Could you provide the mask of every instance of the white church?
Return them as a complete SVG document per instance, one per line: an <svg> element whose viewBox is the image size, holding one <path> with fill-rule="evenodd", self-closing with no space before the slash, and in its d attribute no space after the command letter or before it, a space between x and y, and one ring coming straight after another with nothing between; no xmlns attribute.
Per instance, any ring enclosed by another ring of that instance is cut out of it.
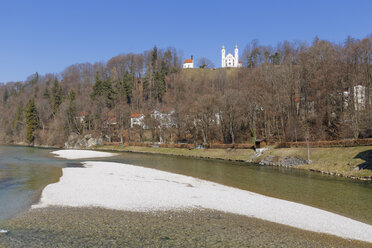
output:
<svg viewBox="0 0 372 248"><path fill-rule="evenodd" d="M221 66L222 68L231 67L242 67L242 63L240 62L239 61L238 50L238 46L236 45L234 49L234 56L230 53L226 55L226 50L224 46L222 46L221 53Z"/></svg>
<svg viewBox="0 0 372 248"><path fill-rule="evenodd" d="M221 67L224 68L233 67L237 68L242 67L242 62L239 61L239 56L238 47L239 46L235 45L234 52L234 56L230 53L226 55L226 50L224 46L222 46L221 53ZM191 58L192 59L186 59L183 64L183 68L186 69L190 68L194 68L193 57L192 55Z"/></svg>

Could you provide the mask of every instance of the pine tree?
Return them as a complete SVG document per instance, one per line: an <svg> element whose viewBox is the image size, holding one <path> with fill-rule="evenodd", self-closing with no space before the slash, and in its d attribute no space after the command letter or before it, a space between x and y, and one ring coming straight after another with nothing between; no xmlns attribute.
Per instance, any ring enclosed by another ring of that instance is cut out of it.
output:
<svg viewBox="0 0 372 248"><path fill-rule="evenodd" d="M63 92L61 87L57 79L56 78L53 85L52 92L53 96L52 103L53 114L56 114L58 110L60 105L62 104L63 100Z"/></svg>
<svg viewBox="0 0 372 248"><path fill-rule="evenodd" d="M132 99L133 83L133 79L131 75L127 71L125 75L124 76L124 80L123 78L125 90L126 93L127 103L130 104Z"/></svg>
<svg viewBox="0 0 372 248"><path fill-rule="evenodd" d="M38 115L37 110L34 99L30 99L26 107L26 114L25 112L26 120L26 135L27 141L32 144L35 138L35 132L37 129L39 125L38 120Z"/></svg>
<svg viewBox="0 0 372 248"><path fill-rule="evenodd" d="M112 83L109 78L107 78L103 80L100 79L98 73L96 76L96 81L94 85L93 86L93 91L91 95L91 99L96 100L101 99L105 103L106 107L111 108L113 107L115 99L117 93L115 91L112 86Z"/></svg>
<svg viewBox="0 0 372 248"><path fill-rule="evenodd" d="M14 132L19 133L21 128L24 123L23 124L24 114L24 110L22 101L18 104L17 108L16 117L13 121L12 124L12 128L16 131Z"/></svg>
<svg viewBox="0 0 372 248"><path fill-rule="evenodd" d="M151 59L151 63L152 69L154 72L156 69L156 65L158 56L157 52L158 54L158 50L156 46L155 45L152 51Z"/></svg>
<svg viewBox="0 0 372 248"><path fill-rule="evenodd" d="M157 94L156 97L160 103L161 103L166 92L166 84L165 77L167 72L166 71L165 65L163 61L162 63L162 67L160 72L156 72L155 75L155 85Z"/></svg>
<svg viewBox="0 0 372 248"><path fill-rule="evenodd" d="M46 99L50 99L50 93L48 87L45 87L45 89L43 93L43 98Z"/></svg>
<svg viewBox="0 0 372 248"><path fill-rule="evenodd" d="M39 77L38 71L37 73L36 71L34 78L30 81L31 85L33 85L37 84Z"/></svg>
<svg viewBox="0 0 372 248"><path fill-rule="evenodd" d="M76 97L76 93L71 89L68 97L69 101L68 106L66 111L67 121L67 125L70 133L71 132L73 131L79 134L81 133L81 128L77 125L76 120L76 106L75 101Z"/></svg>
<svg viewBox="0 0 372 248"><path fill-rule="evenodd" d="M10 96L8 89L6 88L3 95L3 101L5 104Z"/></svg>

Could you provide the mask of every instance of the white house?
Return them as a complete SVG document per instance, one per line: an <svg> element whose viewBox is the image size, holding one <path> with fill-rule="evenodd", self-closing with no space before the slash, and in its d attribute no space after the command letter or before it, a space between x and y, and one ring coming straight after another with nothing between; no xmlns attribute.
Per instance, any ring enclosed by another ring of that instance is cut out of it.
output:
<svg viewBox="0 0 372 248"><path fill-rule="evenodd" d="M75 117L79 124L80 122L80 124L84 123L85 119L88 115L88 113L84 111L79 113L78 113L76 117L75 115Z"/></svg>
<svg viewBox="0 0 372 248"><path fill-rule="evenodd" d="M229 67L236 67L234 68L241 67L243 63L239 62L238 50L238 46L236 45L234 49L234 56L230 53L226 55L226 50L224 46L222 46L221 55L221 66L222 68Z"/></svg>
<svg viewBox="0 0 372 248"><path fill-rule="evenodd" d="M146 127L144 121L145 115L143 114L139 114L135 113L137 114L132 114L130 115L131 127L132 129L134 126L135 125L139 126L143 128L145 128Z"/></svg>
<svg viewBox="0 0 372 248"><path fill-rule="evenodd" d="M344 108L347 108L349 105L349 101L351 101L350 97L352 96L352 97L354 101L354 108L356 111L360 111L365 109L366 97L366 87L361 85L360 85L353 86L352 91L351 93L350 90L351 92L350 88L346 88L343 90Z"/></svg>
<svg viewBox="0 0 372 248"><path fill-rule="evenodd" d="M158 121L160 126L165 126L163 127L169 128L173 126L176 126L176 124L173 117L171 116L173 115L175 111L173 110L168 113L163 113L157 110L156 110L151 113L150 117Z"/></svg>
<svg viewBox="0 0 372 248"><path fill-rule="evenodd" d="M183 67L184 69L189 68L194 68L193 63L193 56L191 56L191 59L186 59L184 62Z"/></svg>
<svg viewBox="0 0 372 248"><path fill-rule="evenodd" d="M365 109L366 95L366 87L361 85L357 85L353 87L354 101L355 110L359 111Z"/></svg>

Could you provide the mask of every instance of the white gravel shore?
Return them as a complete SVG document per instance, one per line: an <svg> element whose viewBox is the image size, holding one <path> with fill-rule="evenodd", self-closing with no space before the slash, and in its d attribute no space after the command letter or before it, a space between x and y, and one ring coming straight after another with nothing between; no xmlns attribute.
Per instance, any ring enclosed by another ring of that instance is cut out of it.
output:
<svg viewBox="0 0 372 248"><path fill-rule="evenodd" d="M103 152L88 150L59 150L51 152L51 153L58 156L59 157L69 159L75 159L94 158L105 157L109 157L117 155L118 154L107 152Z"/></svg>
<svg viewBox="0 0 372 248"><path fill-rule="evenodd" d="M44 189L40 202L33 208L55 205L60 206L83 207L95 206L113 209L135 211L144 211L167 210L195 208L206 208L254 217L299 228L306 230L331 234L345 238L372 242L372 226L323 210L301 204L269 197L243 190L195 178L142 167L118 163L106 162L89 162L84 162L85 168L63 168L63 175L58 183L49 185ZM62 156L66 158L77 158L74 152L69 153L65 151ZM97 157L99 152L92 152L92 156Z"/></svg>

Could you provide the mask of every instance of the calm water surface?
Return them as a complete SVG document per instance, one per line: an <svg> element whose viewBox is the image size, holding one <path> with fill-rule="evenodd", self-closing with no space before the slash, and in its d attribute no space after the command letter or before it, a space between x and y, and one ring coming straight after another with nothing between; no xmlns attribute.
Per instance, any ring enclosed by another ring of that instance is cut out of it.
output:
<svg viewBox="0 0 372 248"><path fill-rule="evenodd" d="M340 178L294 169L264 166L257 166L252 164L196 159L159 155L128 153L118 153L119 155L111 158L93 159L88 160L100 160L124 163L147 167L200 178L266 195L310 205L356 219L372 225L372 183ZM79 162L87 160L67 160L55 158L50 155L51 149L44 149L20 147L0 146L0 221L10 217L17 213L27 210L31 204L38 201L41 191L46 185L57 181L62 174L61 168L75 165Z"/></svg>

